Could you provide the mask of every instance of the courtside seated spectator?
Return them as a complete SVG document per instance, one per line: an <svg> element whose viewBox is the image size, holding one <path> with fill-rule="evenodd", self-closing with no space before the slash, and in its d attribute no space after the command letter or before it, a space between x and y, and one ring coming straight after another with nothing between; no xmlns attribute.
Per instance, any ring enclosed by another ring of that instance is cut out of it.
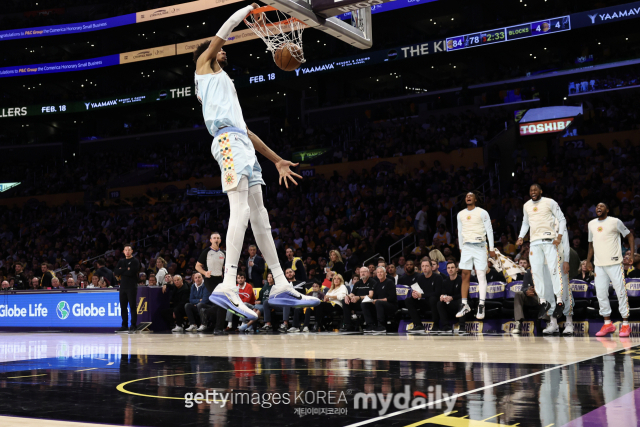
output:
<svg viewBox="0 0 640 427"><path fill-rule="evenodd" d="M193 278L194 282L191 286L189 301L185 306L185 311L189 321L190 326L184 331L189 332L195 332L202 323L200 317L199 311L197 306L208 299L208 294L203 284L203 276L199 273L194 273Z"/></svg>
<svg viewBox="0 0 640 427"><path fill-rule="evenodd" d="M330 286L324 295L322 302L314 308L315 316L315 325L313 329L314 332L322 332L322 323L325 316L330 316L334 313L342 313L342 305L347 294L347 289L344 283L343 277L339 274L336 273L332 275Z"/></svg>
<svg viewBox="0 0 640 427"><path fill-rule="evenodd" d="M249 309L253 309L255 304L255 294L252 285L246 281L246 275L242 272L238 272L236 278L238 286L238 291L240 299L245 303ZM228 326L227 331L235 331L237 328L237 323L240 319L238 316L233 314L229 311L227 311L226 320L228 322L232 322L231 326ZM245 319L242 319L244 324Z"/></svg>
<svg viewBox="0 0 640 427"><path fill-rule="evenodd" d="M404 285L410 287L419 280L420 274L415 271L415 264L413 260L407 260L404 265L404 273L398 280L397 284Z"/></svg>
<svg viewBox="0 0 640 427"><path fill-rule="evenodd" d="M1 285L1 289L4 290L8 290L10 289L10 285L9 281L5 280L3 280Z"/></svg>
<svg viewBox="0 0 640 427"><path fill-rule="evenodd" d="M378 280L373 291L373 297L368 299L363 300L362 305L363 312L367 325L365 332L386 332L386 328L387 320L394 314L397 309L397 296L396 287L394 281L386 277L386 270L382 265L375 270Z"/></svg>
<svg viewBox="0 0 640 427"><path fill-rule="evenodd" d="M99 258L96 263L97 269L94 275L96 275L100 278L104 279L105 283L106 283L106 287L112 287L117 284L116 279L111 269L106 267L106 260L103 258Z"/></svg>
<svg viewBox="0 0 640 427"><path fill-rule="evenodd" d="M629 272L628 272L626 277L630 279L635 279L640 278L640 254L635 253L633 256L633 270Z"/></svg>
<svg viewBox="0 0 640 427"><path fill-rule="evenodd" d="M60 281L57 277L53 277L51 281L51 289L64 289L64 287L60 282Z"/></svg>
<svg viewBox="0 0 640 427"><path fill-rule="evenodd" d="M76 285L75 281L73 277L68 277L66 283L68 288L75 288L76 286Z"/></svg>
<svg viewBox="0 0 640 427"><path fill-rule="evenodd" d="M161 310L161 315L169 327L174 332L183 332L183 326L185 314L185 306L189 301L190 289L184 285L182 277L176 274L173 278L173 284L167 284L163 285L162 292L165 293L169 289L172 293L170 301L170 307ZM171 327L175 324L175 327Z"/></svg>
<svg viewBox="0 0 640 427"><path fill-rule="evenodd" d="M304 308L298 307L300 308L295 308L293 318L293 327L299 329L305 333L310 332L309 327L311 314L315 312L316 307L308 307ZM312 296L321 300L324 300L325 295L322 291L322 288L320 284L316 282L314 282L310 291L307 295ZM301 326L300 319L304 316L304 322Z"/></svg>
<svg viewBox="0 0 640 427"><path fill-rule="evenodd" d="M54 277L53 275L49 270L48 264L46 263L42 263L41 266L41 271L42 273L40 286L45 289L50 288L52 279Z"/></svg>
<svg viewBox="0 0 640 427"><path fill-rule="evenodd" d="M274 281L273 274L269 271L267 274L266 282L261 289L257 299L256 299L254 307L254 311L258 316L263 315L265 324L261 330L273 330L271 323L271 311L267 301L268 301L270 292L275 283ZM268 327L267 329L264 327Z"/></svg>
<svg viewBox="0 0 640 427"><path fill-rule="evenodd" d="M514 296L514 319L516 324L511 334L520 334L522 329L522 323L525 319L524 312L524 306L539 307L539 297L535 289L531 271L525 272L521 291L516 292Z"/></svg>
<svg viewBox="0 0 640 427"><path fill-rule="evenodd" d="M20 290L29 288L29 281L27 277L23 271L24 267L22 263L18 262L14 265L15 273L13 277L14 279L14 289Z"/></svg>
<svg viewBox="0 0 640 427"><path fill-rule="evenodd" d="M149 278L148 283L149 281L149 286L152 287L158 286L158 284L157 279L155 275L151 275Z"/></svg>
<svg viewBox="0 0 640 427"><path fill-rule="evenodd" d="M32 290L36 290L41 289L39 277L33 277L31 281L31 285L29 289Z"/></svg>
<svg viewBox="0 0 640 427"><path fill-rule="evenodd" d="M589 270L586 263L586 259L581 262L580 267L578 274L572 279L576 280L580 280L588 283L592 283L594 279L594 275L592 271ZM640 277L640 274L637 276Z"/></svg>
<svg viewBox="0 0 640 427"><path fill-rule="evenodd" d="M518 265L524 269L525 270L529 270L530 268L529 262L528 259L524 258L520 258L518 261ZM522 273L518 273L515 280L519 281L523 280L524 276L524 274Z"/></svg>
<svg viewBox="0 0 640 427"><path fill-rule="evenodd" d="M161 285L165 284L164 280L165 276L168 272L166 267L167 263L164 258L160 257L159 256L156 260L156 268L157 270L156 275L157 285Z"/></svg>

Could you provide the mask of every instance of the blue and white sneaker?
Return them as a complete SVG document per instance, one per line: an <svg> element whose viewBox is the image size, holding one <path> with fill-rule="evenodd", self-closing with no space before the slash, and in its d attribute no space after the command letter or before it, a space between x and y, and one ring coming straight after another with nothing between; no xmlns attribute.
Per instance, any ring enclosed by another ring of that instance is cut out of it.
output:
<svg viewBox="0 0 640 427"><path fill-rule="evenodd" d="M304 295L295 290L290 283L285 283L287 284L274 285L269 296L269 305L276 307L316 307L321 303L320 299L310 296Z"/></svg>
<svg viewBox="0 0 640 427"><path fill-rule="evenodd" d="M258 317L255 312L247 307L234 290L235 289L219 290L220 286L215 291L211 293L209 300L213 303L239 316L239 317L257 321Z"/></svg>

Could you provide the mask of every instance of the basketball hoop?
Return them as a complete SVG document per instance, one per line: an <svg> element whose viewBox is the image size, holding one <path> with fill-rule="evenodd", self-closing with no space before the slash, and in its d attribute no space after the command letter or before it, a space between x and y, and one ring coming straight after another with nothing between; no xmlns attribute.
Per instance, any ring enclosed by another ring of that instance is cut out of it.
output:
<svg viewBox="0 0 640 427"><path fill-rule="evenodd" d="M275 59L276 52L281 49L287 49L293 58L301 63L305 63L304 54L302 48L302 34L306 25L302 22L271 6L265 6L253 10L244 20L245 24L261 39L266 43L267 50L271 52ZM271 16L277 21L273 22L267 15L266 12L274 12Z"/></svg>

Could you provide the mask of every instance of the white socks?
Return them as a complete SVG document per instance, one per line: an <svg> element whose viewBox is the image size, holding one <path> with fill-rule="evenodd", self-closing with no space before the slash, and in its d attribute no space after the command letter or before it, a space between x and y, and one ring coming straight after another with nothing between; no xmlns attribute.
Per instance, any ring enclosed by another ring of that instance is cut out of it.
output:
<svg viewBox="0 0 640 427"><path fill-rule="evenodd" d="M604 324L607 325L612 323L610 319L608 320L605 319Z"/></svg>
<svg viewBox="0 0 640 427"><path fill-rule="evenodd" d="M480 301L484 302L486 298L487 288L486 271L484 270L476 270L476 275L478 280L479 288L479 297Z"/></svg>
<svg viewBox="0 0 640 427"><path fill-rule="evenodd" d="M236 286L237 267L242 249L245 233L248 225L250 214L250 210L248 202L248 180L246 176L242 176L236 189L228 192L230 208L230 217L226 237L226 254L224 280L222 286L226 289Z"/></svg>
<svg viewBox="0 0 640 427"><path fill-rule="evenodd" d="M461 299L462 303L462 304L466 304L468 303L467 298L463 298Z"/></svg>
<svg viewBox="0 0 640 427"><path fill-rule="evenodd" d="M565 324L569 324L572 323L572 317L571 315L567 315L566 318Z"/></svg>
<svg viewBox="0 0 640 427"><path fill-rule="evenodd" d="M557 327L557 318L556 318L552 316L550 321L550 325L554 327Z"/></svg>
<svg viewBox="0 0 640 427"><path fill-rule="evenodd" d="M274 279L276 285L287 285L288 283L279 262L271 230L268 213L264 206L261 185L256 185L249 188L248 193L248 206L250 210L250 216L252 229L258 246L262 253L267 264L273 275Z"/></svg>
<svg viewBox="0 0 640 427"><path fill-rule="evenodd" d="M628 319L623 319L623 321L622 325L625 326L629 325L629 323Z"/></svg>
<svg viewBox="0 0 640 427"><path fill-rule="evenodd" d="M557 297L557 299L556 303L558 304L562 304L563 302L561 297Z"/></svg>

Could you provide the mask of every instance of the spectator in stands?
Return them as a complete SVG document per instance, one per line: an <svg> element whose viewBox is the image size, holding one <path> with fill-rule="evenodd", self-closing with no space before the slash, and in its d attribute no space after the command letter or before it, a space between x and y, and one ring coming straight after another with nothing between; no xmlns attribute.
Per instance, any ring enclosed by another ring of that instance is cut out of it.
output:
<svg viewBox="0 0 640 427"><path fill-rule="evenodd" d="M370 279L370 275L368 267L360 267L359 275L360 279L354 284L352 290L345 297L344 304L342 305L343 311L343 316L344 325L342 331L352 331L356 330L356 326L353 321L357 319L355 312L362 310L361 305L363 299L367 296L371 299L373 296L374 284Z"/></svg>
<svg viewBox="0 0 640 427"><path fill-rule="evenodd" d="M353 252L351 248L347 248L345 252L344 265L345 271L354 271L358 268L359 262L358 258L357 256L353 254Z"/></svg>
<svg viewBox="0 0 640 427"><path fill-rule="evenodd" d="M14 277L14 289L20 290L27 289L29 282L27 277L23 271L24 266L21 262L17 262L14 267L15 271Z"/></svg>
<svg viewBox="0 0 640 427"><path fill-rule="evenodd" d="M428 330L422 323L419 311L425 312L430 310L432 314L433 324L432 331L439 331L440 322L437 303L439 302L443 284L443 280L441 276L433 273L431 261L428 257L424 257L421 261L421 265L422 275L418 278L417 284L422 292L412 289L410 297L405 300L405 305L408 310L413 323L413 328L409 332L416 333L426 333Z"/></svg>
<svg viewBox="0 0 640 427"><path fill-rule="evenodd" d="M575 236L572 240L572 246L571 246L578 254L580 260L585 260L587 257L587 251L581 245L581 239L579 236Z"/></svg>
<svg viewBox="0 0 640 427"><path fill-rule="evenodd" d="M40 279L37 277L33 277L31 281L31 284L30 289L32 290L36 290L41 289L40 283Z"/></svg>
<svg viewBox="0 0 640 427"><path fill-rule="evenodd" d="M511 258L514 258L516 254L516 246L511 242L509 240L506 234L503 234L500 239L500 241L502 245L502 253L507 256Z"/></svg>
<svg viewBox="0 0 640 427"><path fill-rule="evenodd" d="M627 278L632 279L636 279L640 278L640 254L636 253L635 253L633 257L633 270L629 272L628 273L626 277Z"/></svg>
<svg viewBox="0 0 640 427"><path fill-rule="evenodd" d="M94 274L91 279L91 283L86 287L89 289L95 289L99 288L99 283L98 283L100 278L95 274Z"/></svg>
<svg viewBox="0 0 640 427"><path fill-rule="evenodd" d="M47 263L42 263L41 266L41 270L42 274L41 279L41 287L45 289L50 288L52 279L54 277L52 273L49 271L49 267Z"/></svg>
<svg viewBox="0 0 640 427"><path fill-rule="evenodd" d="M522 258L520 258L517 264L525 270L529 270L530 268L529 262L528 259ZM523 280L524 276L524 273L518 273L515 280L519 281Z"/></svg>
<svg viewBox="0 0 640 427"><path fill-rule="evenodd" d="M440 274L447 274L447 262L442 252L438 249L434 249L429 252L429 257L432 263L432 268L434 267L434 263L436 263L436 268Z"/></svg>
<svg viewBox="0 0 640 427"><path fill-rule="evenodd" d="M400 256L398 259L396 267L396 271L399 276L403 276L405 274L405 270L404 268L406 261L405 257L404 256Z"/></svg>
<svg viewBox="0 0 640 427"><path fill-rule="evenodd" d="M386 332L387 319L393 315L397 309L397 295L394 281L386 277L386 269L380 265L376 270L378 281L374 287L373 296L369 301L363 301L362 308L367 326L364 332Z"/></svg>
<svg viewBox="0 0 640 427"><path fill-rule="evenodd" d="M51 281L51 289L64 289L64 287L61 283L59 279L57 277L53 277Z"/></svg>
<svg viewBox="0 0 640 427"><path fill-rule="evenodd" d="M438 226L438 231L434 234L433 238L433 242L434 246L443 246L451 244L451 235L446 229L445 224L441 223Z"/></svg>
<svg viewBox="0 0 640 427"><path fill-rule="evenodd" d="M577 275L572 278L575 280L581 280L586 282L589 283L593 282L594 278L594 276L593 272L589 270L585 260L583 260L580 264L580 269Z"/></svg>
<svg viewBox="0 0 640 427"><path fill-rule="evenodd" d="M332 276L330 286L324 295L322 302L314 308L315 318L315 325L312 330L314 332L321 332L322 330L323 320L325 316L331 316L334 312L337 313L342 312L342 305L347 294L347 290L342 275L331 272Z"/></svg>
<svg viewBox="0 0 640 427"><path fill-rule="evenodd" d="M69 288L75 288L76 286L76 285L75 281L73 277L68 277L67 279L66 286Z"/></svg>
<svg viewBox="0 0 640 427"><path fill-rule="evenodd" d="M3 290L7 290L11 289L9 281L5 280L3 280L1 284L1 289Z"/></svg>
<svg viewBox="0 0 640 427"><path fill-rule="evenodd" d="M433 260L430 261L432 272L437 275L441 275L440 269L439 268L439 264L437 261Z"/></svg>
<svg viewBox="0 0 640 427"><path fill-rule="evenodd" d="M204 285L203 284L203 276L199 273L195 273L193 278L194 282L191 286L189 300L185 305L185 311L187 315L189 323L189 327L184 330L187 332L196 332L199 326L202 324L197 306L208 298L208 294Z"/></svg>
<svg viewBox="0 0 640 427"><path fill-rule="evenodd" d="M141 272L139 273L138 286L144 286L142 287L148 286L148 282L146 273L145 272Z"/></svg>
<svg viewBox="0 0 640 427"><path fill-rule="evenodd" d="M633 255L634 255L632 251L628 251L624 254L623 259L623 270L625 278L627 278L629 273L633 271L634 270L633 261Z"/></svg>
<svg viewBox="0 0 640 427"><path fill-rule="evenodd" d="M351 293L353 289L355 284L360 280L360 269L362 268L356 268L353 272L351 279L347 285L348 293Z"/></svg>
<svg viewBox="0 0 640 427"><path fill-rule="evenodd" d="M257 255L257 248L254 244L248 247L249 256L247 262L248 274L251 284L255 287L262 287L263 280L263 276L265 271L265 260L261 256Z"/></svg>
<svg viewBox="0 0 640 427"><path fill-rule="evenodd" d="M396 272L396 268L394 264L390 263L387 267L387 277L393 280L396 285L398 284L399 277Z"/></svg>
<svg viewBox="0 0 640 427"><path fill-rule="evenodd" d="M255 303L255 294L252 285L246 281L246 275L242 272L238 272L237 275L236 280L238 287L238 293L240 298L245 304L249 309L253 310ZM227 312L226 318L227 322L231 322L231 326L227 326L226 332L237 332L237 322L241 320L245 323L249 321L245 319L240 319L237 315L233 315L231 312Z"/></svg>
<svg viewBox="0 0 640 427"><path fill-rule="evenodd" d="M443 332L449 332L453 330L452 324L455 322L456 316L461 307L461 292L462 280L458 273L456 264L450 261L447 266L448 279L444 279L437 305ZM465 321L463 317L459 319L459 332L465 331L464 325Z"/></svg>
<svg viewBox="0 0 640 427"><path fill-rule="evenodd" d="M111 287L116 285L116 280L113 273L110 269L106 267L106 262L104 258L99 258L96 263L97 267L98 267L95 273L99 278L103 278L107 285L107 287Z"/></svg>
<svg viewBox="0 0 640 427"><path fill-rule="evenodd" d="M427 246L426 239L422 238L420 239L419 240L419 245L415 248L412 250L411 254L413 255L418 259L421 257L425 257L429 254L429 250Z"/></svg>
<svg viewBox="0 0 640 427"><path fill-rule="evenodd" d="M343 275L345 270L345 266L342 260L341 254L336 250L331 250L329 253L330 260L328 264L329 269L335 273L339 275Z"/></svg>
<svg viewBox="0 0 640 427"><path fill-rule="evenodd" d="M284 264L284 269L291 268L295 275L296 280L300 281L304 281L308 278L305 270L303 261L298 257L294 257L293 248L287 248L285 253L288 260Z"/></svg>
<svg viewBox="0 0 640 427"><path fill-rule="evenodd" d="M521 258L525 257L524 258L528 259L530 251L530 242L526 241L528 242L524 242L518 253L514 259L515 262L518 262Z"/></svg>
<svg viewBox="0 0 640 427"><path fill-rule="evenodd" d="M163 285L165 284L164 280L165 276L168 272L166 267L167 263L165 259L161 257L157 257L156 262L156 267L157 271L156 274L156 280L158 285Z"/></svg>
<svg viewBox="0 0 640 427"><path fill-rule="evenodd" d="M173 280L174 284L164 284L161 291L164 293L169 289L172 293L170 300L170 307L161 310L161 315L172 332L183 332L184 317L186 316L185 310L185 306L189 301L190 293L190 289L184 285L182 277L179 275L174 275ZM172 327L175 323L175 327Z"/></svg>
<svg viewBox="0 0 640 427"><path fill-rule="evenodd" d="M148 280L149 285L147 286L153 287L158 286L157 278L155 275L151 274Z"/></svg>

